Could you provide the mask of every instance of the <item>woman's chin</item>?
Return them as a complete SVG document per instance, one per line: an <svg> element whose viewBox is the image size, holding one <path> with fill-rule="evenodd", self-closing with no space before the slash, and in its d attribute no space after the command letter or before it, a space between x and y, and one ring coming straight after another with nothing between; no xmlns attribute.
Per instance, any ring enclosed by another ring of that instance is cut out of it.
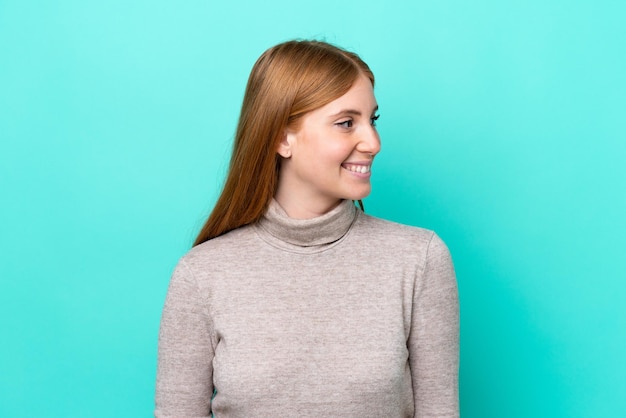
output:
<svg viewBox="0 0 626 418"><path fill-rule="evenodd" d="M349 192L345 198L344 196L344 199L349 200L360 200L364 199L369 195L371 191L371 187L366 190L364 190L354 191L350 193Z"/></svg>

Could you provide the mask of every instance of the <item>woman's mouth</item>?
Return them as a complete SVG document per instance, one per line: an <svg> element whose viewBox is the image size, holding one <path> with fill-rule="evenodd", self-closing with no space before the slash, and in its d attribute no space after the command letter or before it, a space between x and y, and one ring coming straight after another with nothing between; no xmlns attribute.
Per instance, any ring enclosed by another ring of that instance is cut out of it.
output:
<svg viewBox="0 0 626 418"><path fill-rule="evenodd" d="M358 164L348 163L344 163L340 166L348 171L349 171L356 174L369 174L371 170L371 163L367 164Z"/></svg>

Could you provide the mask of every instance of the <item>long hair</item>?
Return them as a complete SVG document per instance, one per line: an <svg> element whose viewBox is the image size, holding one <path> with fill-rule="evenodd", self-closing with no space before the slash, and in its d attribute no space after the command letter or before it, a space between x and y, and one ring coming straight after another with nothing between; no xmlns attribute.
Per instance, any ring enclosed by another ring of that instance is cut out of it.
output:
<svg viewBox="0 0 626 418"><path fill-rule="evenodd" d="M368 66L355 54L321 41L290 41L275 46L264 52L254 65L249 77L243 101L228 173L223 190L212 212L194 242L194 246L237 228L258 221L264 214L276 191L281 160L276 150L286 128L297 129L300 119L307 113L323 106L345 94L361 74L367 76L374 85L374 76Z"/></svg>

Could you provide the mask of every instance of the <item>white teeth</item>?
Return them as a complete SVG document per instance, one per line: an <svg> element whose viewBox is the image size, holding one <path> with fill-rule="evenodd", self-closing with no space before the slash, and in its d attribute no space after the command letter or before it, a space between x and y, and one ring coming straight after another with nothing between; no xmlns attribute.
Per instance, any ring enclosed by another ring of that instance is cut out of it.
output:
<svg viewBox="0 0 626 418"><path fill-rule="evenodd" d="M368 165L344 165L345 168L350 171L360 173L368 173L372 167Z"/></svg>

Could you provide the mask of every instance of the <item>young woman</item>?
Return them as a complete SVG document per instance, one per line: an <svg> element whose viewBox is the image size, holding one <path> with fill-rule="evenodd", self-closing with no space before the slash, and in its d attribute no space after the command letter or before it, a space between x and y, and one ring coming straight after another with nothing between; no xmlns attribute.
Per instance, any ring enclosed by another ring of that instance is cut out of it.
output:
<svg viewBox="0 0 626 418"><path fill-rule="evenodd" d="M367 215L353 203L369 195L372 164L381 147L376 125L378 106L373 91L374 77L368 66L356 55L321 41L289 41L267 50L256 63L248 80L229 170L223 192L191 251L182 258L173 274L163 312L160 335L155 417L322 417L458 417L458 302L455 275L447 246L431 231L388 222Z"/></svg>

